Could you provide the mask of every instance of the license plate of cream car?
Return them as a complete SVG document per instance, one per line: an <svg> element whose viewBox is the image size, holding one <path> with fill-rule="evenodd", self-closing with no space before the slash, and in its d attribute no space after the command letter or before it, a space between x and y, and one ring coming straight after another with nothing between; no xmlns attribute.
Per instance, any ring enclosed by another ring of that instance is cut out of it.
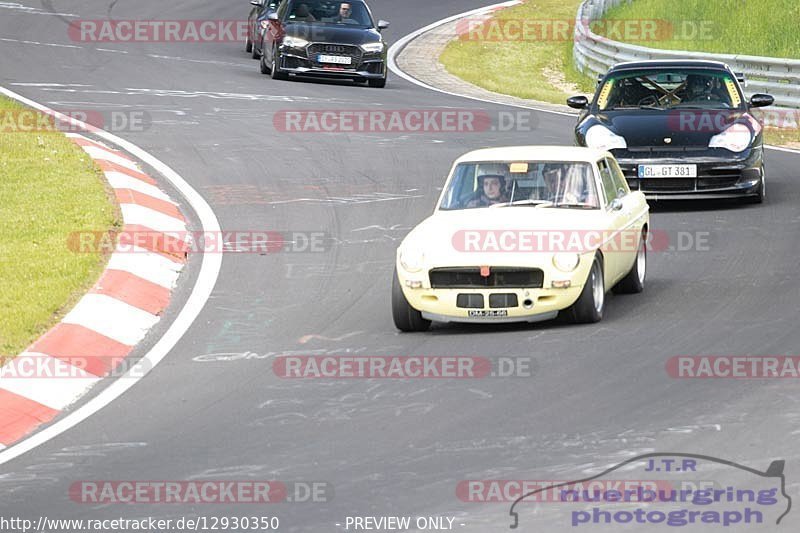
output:
<svg viewBox="0 0 800 533"><path fill-rule="evenodd" d="M638 178L693 178L697 177L697 166L692 163L687 165L638 165Z"/></svg>
<svg viewBox="0 0 800 533"><path fill-rule="evenodd" d="M508 317L508 310L504 309L499 310L468 310L468 317L480 317L487 318L504 317Z"/></svg>
<svg viewBox="0 0 800 533"><path fill-rule="evenodd" d="M320 63L328 63L337 64L350 65L352 61L352 58L348 56L336 56L320 54L317 57L317 61Z"/></svg>

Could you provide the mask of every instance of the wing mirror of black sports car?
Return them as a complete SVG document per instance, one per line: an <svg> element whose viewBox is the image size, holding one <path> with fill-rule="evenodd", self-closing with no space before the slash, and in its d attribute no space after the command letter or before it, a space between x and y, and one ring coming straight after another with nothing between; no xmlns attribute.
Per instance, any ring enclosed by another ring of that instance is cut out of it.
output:
<svg viewBox="0 0 800 533"><path fill-rule="evenodd" d="M378 21L377 26L378 29L381 30L388 28L390 26L390 22L386 21L381 19L381 20Z"/></svg>
<svg viewBox="0 0 800 533"><path fill-rule="evenodd" d="M267 19L273 21L278 21L279 19L277 11L271 11L273 12L269 12L267 16Z"/></svg>
<svg viewBox="0 0 800 533"><path fill-rule="evenodd" d="M766 94L754 94L750 99L749 103L751 107L763 107L772 105L774 102L774 97L770 95Z"/></svg>
<svg viewBox="0 0 800 533"><path fill-rule="evenodd" d="M257 6L261 6L262 4L262 0L251 0L250 3L252 5Z"/></svg>
<svg viewBox="0 0 800 533"><path fill-rule="evenodd" d="M574 96L567 99L567 105L572 108L577 109L584 109L588 107L588 98L585 96Z"/></svg>

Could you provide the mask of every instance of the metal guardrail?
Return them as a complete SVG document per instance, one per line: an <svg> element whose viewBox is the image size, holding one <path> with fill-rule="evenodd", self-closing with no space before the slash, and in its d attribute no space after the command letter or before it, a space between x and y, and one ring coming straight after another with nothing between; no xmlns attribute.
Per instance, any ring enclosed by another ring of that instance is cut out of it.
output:
<svg viewBox="0 0 800 533"><path fill-rule="evenodd" d="M796 108L800 107L800 60L784 59L743 55L713 54L698 52L663 50L649 48L615 41L593 33L590 28L591 21L600 19L606 11L628 0L584 0L579 6L576 18L573 55L577 69L585 74L602 75L613 65L620 62L650 59L700 59L720 61L726 63L736 72L743 72L746 77L745 93L748 97L756 93L770 93L775 99L775 105Z"/></svg>

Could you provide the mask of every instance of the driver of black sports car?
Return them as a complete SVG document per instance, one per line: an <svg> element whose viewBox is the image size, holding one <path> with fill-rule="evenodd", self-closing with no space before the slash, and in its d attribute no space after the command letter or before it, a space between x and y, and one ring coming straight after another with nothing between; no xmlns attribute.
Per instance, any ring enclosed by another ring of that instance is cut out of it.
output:
<svg viewBox="0 0 800 533"><path fill-rule="evenodd" d="M713 79L707 76L696 74L688 74L685 81L685 87L683 91L678 94L682 102L719 102L723 100L719 95L714 92L714 83Z"/></svg>

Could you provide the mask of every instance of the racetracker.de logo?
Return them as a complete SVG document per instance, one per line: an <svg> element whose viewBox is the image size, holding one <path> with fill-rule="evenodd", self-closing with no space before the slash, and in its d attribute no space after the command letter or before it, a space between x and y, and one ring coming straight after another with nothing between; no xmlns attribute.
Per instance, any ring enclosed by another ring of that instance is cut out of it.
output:
<svg viewBox="0 0 800 533"><path fill-rule="evenodd" d="M593 20L583 19L578 22L583 31L576 33L576 21L572 19L515 19L475 17L462 19L456 25L456 33L461 41L512 42L562 42L585 39L591 31L594 39L633 42L682 41L687 40L711 40L715 38L715 29L714 22L709 20L685 20L674 22L662 19L599 19Z"/></svg>
<svg viewBox="0 0 800 533"><path fill-rule="evenodd" d="M111 20L107 19L89 20L83 19L71 21L68 27L68 36L73 42L132 43L173 42L192 43L244 42L248 32L248 20Z"/></svg>
<svg viewBox="0 0 800 533"><path fill-rule="evenodd" d="M151 115L147 111L97 110L62 110L57 113L46 113L28 109L0 110L0 133L29 133L60 132L65 133L86 131L82 124L112 132L142 132L148 129L152 123Z"/></svg>
<svg viewBox="0 0 800 533"><path fill-rule="evenodd" d="M138 481L76 481L69 488L69 497L73 502L83 504L234 504L238 503L255 504L282 503L287 500L287 485L280 481L231 481L209 480L185 481Z"/></svg>
<svg viewBox="0 0 800 533"><path fill-rule="evenodd" d="M513 502L526 494L536 492L533 496L525 499L525 503L581 503L599 501L610 503L651 502L659 499L659 492L673 489L673 484L665 480L592 480L585 483L572 483L568 481L512 480L494 479L490 480L461 480L456 487L456 495L460 501L471 503L484 503Z"/></svg>
<svg viewBox="0 0 800 533"><path fill-rule="evenodd" d="M778 355L773 356L731 355L718 355L696 356L681 355L671 357L666 364L666 371L671 378L698 379L753 379L800 378L800 356Z"/></svg>
<svg viewBox="0 0 800 533"><path fill-rule="evenodd" d="M639 249L642 233L638 230L606 231L596 230L521 230L509 229L499 230L469 229L456 231L451 239L452 249L464 253L538 253L542 252L557 253L585 253L602 247L604 252L635 252ZM699 251L710 251L710 233L706 231L669 233L663 230L652 230L647 233L645 242L648 252Z"/></svg>
<svg viewBox="0 0 800 533"><path fill-rule="evenodd" d="M476 379L494 377L533 377L535 368L535 360L530 357L496 357L492 358L469 356L316 356L287 355L276 357L273 361L273 371L278 378L291 379L301 378L312 379L345 379L368 378L401 379Z"/></svg>
<svg viewBox="0 0 800 533"><path fill-rule="evenodd" d="M470 133L491 131L493 124L492 118L486 110L452 109L356 110L337 110L329 109L304 111L288 110L278 111L273 118L273 125L278 132L290 133Z"/></svg>
<svg viewBox="0 0 800 533"><path fill-rule="evenodd" d="M119 231L83 231L71 233L67 240L68 249L76 253L141 253L156 252L177 256L185 256L191 253L252 253L259 254L284 253L319 253L326 252L330 243L330 238L326 232L316 231L275 231L263 230L208 232L160 232L148 230L125 230Z"/></svg>

